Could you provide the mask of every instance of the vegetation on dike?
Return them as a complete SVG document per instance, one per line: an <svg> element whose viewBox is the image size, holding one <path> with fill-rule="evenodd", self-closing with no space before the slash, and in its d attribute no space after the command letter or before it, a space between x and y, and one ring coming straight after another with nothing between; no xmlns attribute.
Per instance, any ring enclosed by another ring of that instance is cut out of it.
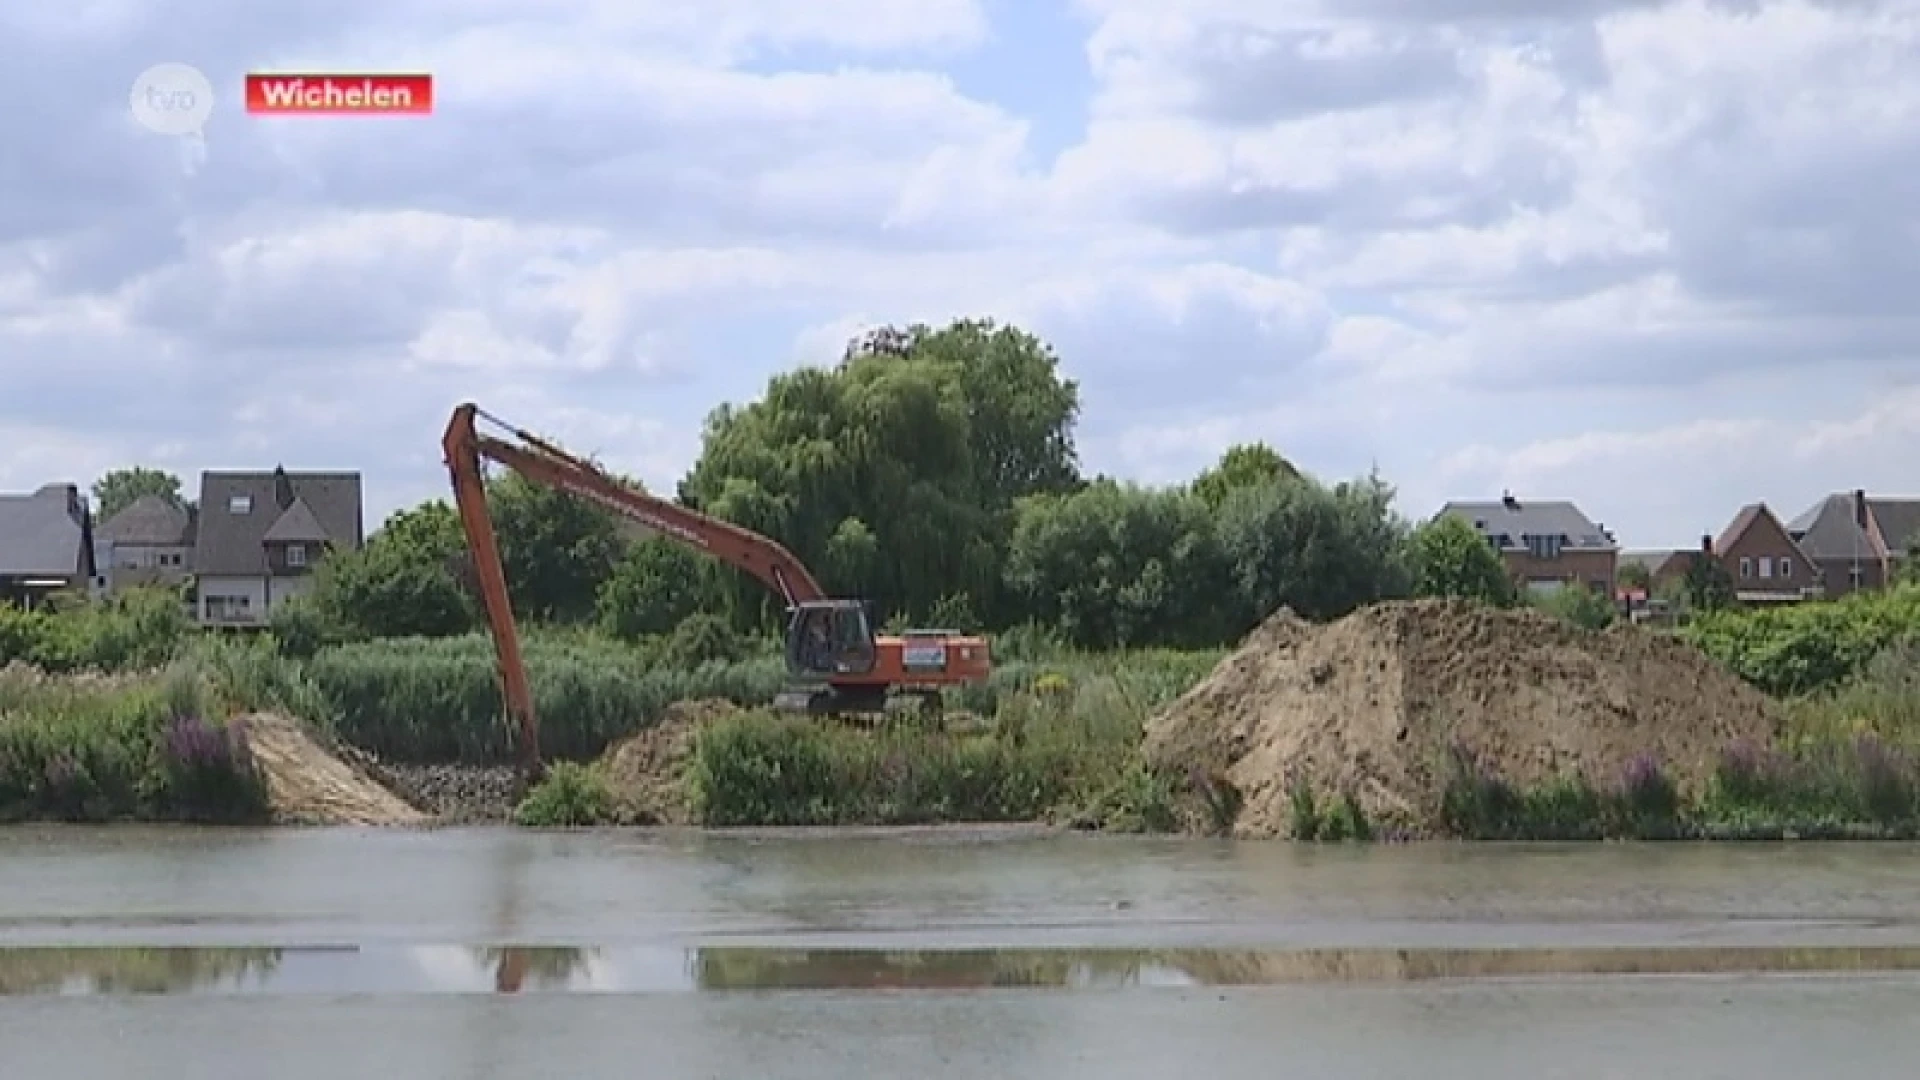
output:
<svg viewBox="0 0 1920 1080"><path fill-rule="evenodd" d="M721 697L749 711L701 734L686 781L705 819L730 822L995 819L1053 813L1154 828L1167 823L1167 798L1201 791L1209 821L1232 818L1235 796L1206 777L1155 777L1140 763L1139 720L1207 673L1224 649L1281 607L1318 622L1388 598L1449 595L1507 607L1521 602L1496 555L1468 524L1452 517L1417 524L1394 509L1394 488L1378 475L1323 481L1261 444L1234 447L1186 483L1144 486L1084 474L1074 440L1081 396L1047 343L1014 327L968 320L941 327L882 327L849 344L841 364L775 375L758 400L716 408L675 500L778 540L814 571L830 594L865 598L882 625L950 626L992 634L999 668L992 683L949 702L967 721L946 732L898 728L863 735L828 724L798 724L758 712L780 684L778 603L755 581L659 537L637 538L593 504L503 473L487 485L513 605L523 621L545 756L553 762L594 762L613 743L659 722L674 701ZM182 714L216 727L240 709L270 703L394 764L505 764L515 760L455 512L443 499L393 513L362 548L321 559L305 600L277 609L271 635L241 640L203 636L185 625L177 597L159 594L30 615L0 607L0 659L51 673L119 672L82 707L43 687L3 705L0 775L36 777L12 812L59 816L74 799L48 794L47 762L96 753L110 793L79 800L96 812L183 813L161 783L160 731ZM1829 815L1860 823L1882 820L1837 794L1832 775L1861 773L1859 738L1870 733L1903 767L1920 745L1911 645L1920 635L1920 587L1764 612L1731 608L1731 589L1702 569L1682 598L1694 621L1681 633L1755 685L1790 702L1791 729L1765 751L1796 763L1768 787L1800 794L1738 803L1740 817ZM1553 822L1581 816L1587 833L1641 833L1648 811L1609 776L1580 791L1475 795L1450 827L1466 836L1554 832L1529 805L1551 802ZM564 821L597 819L606 776L584 767L558 771L523 819ZM1337 793L1304 793L1298 811L1322 840L1383 836ZM102 514L144 492L179 500L178 480L155 469L110 472L93 489ZM1564 619L1596 629L1613 623L1613 608L1581 589L1536 601ZM179 711L162 690L187 669L220 703ZM1687 795L1676 817L1734 819L1736 801Z"/></svg>

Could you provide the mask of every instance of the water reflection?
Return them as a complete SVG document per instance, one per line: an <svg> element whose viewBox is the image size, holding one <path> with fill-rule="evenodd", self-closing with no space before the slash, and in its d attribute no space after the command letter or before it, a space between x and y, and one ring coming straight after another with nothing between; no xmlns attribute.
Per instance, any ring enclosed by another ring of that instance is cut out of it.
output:
<svg viewBox="0 0 1920 1080"><path fill-rule="evenodd" d="M324 949L216 948L0 948L0 994L276 993L707 992L770 990L952 990L1005 988L1091 989L1170 986L1246 986L1297 983L1404 983L1444 980L1729 974L1920 972L1920 947L1759 947L1515 949L1319 949L1287 950L985 949L939 950L797 949L735 947L594 949L570 947L372 946Z"/></svg>

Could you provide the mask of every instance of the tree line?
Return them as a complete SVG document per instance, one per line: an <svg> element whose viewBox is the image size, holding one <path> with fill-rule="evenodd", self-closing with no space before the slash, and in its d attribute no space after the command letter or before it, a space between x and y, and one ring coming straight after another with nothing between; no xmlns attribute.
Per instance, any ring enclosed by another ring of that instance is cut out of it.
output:
<svg viewBox="0 0 1920 1080"><path fill-rule="evenodd" d="M943 327L888 327L851 342L837 365L776 374L758 401L716 408L705 420L700 455L672 495L679 503L772 537L801 557L832 595L864 598L878 623L996 631L1031 625L1079 648L1202 647L1232 642L1283 605L1311 620L1334 618L1375 600L1419 594L1470 596L1505 605L1517 600L1497 555L1468 524L1448 517L1417 526L1394 510L1394 489L1376 473L1326 484L1262 443L1235 446L1188 483L1153 487L1084 473L1074 441L1080 393L1047 343L1018 328L965 319ZM666 634L695 616L752 635L778 626L780 605L757 581L665 539L644 538L584 501L501 472L488 482L512 600L522 620L598 628L627 639ZM300 614L341 640L461 634L480 625L459 519L447 500L437 499L392 514L359 551L336 553L322 562ZM155 469L112 472L94 486L102 516L148 492L180 501L178 480Z"/></svg>

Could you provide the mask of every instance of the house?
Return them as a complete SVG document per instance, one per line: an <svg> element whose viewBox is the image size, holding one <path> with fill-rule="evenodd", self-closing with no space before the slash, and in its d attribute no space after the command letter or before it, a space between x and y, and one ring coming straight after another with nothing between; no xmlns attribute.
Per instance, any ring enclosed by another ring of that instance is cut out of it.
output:
<svg viewBox="0 0 1920 1080"><path fill-rule="evenodd" d="M1648 583L1647 591L1657 594L1679 582L1683 582L1690 565L1694 549L1641 549L1618 553L1616 567L1618 576L1626 576L1630 566L1643 571Z"/></svg>
<svg viewBox="0 0 1920 1080"><path fill-rule="evenodd" d="M1730 577L1736 600L1745 603L1795 602L1819 596L1823 592L1816 562L1763 501L1742 506L1717 538L1703 537L1703 551L1714 556Z"/></svg>
<svg viewBox="0 0 1920 1080"><path fill-rule="evenodd" d="M1829 495L1787 524L1788 532L1820 572L1825 594L1833 598L1861 589L1877 589L1886 585L1920 535L1920 498L1871 498L1863 490Z"/></svg>
<svg viewBox="0 0 1920 1080"><path fill-rule="evenodd" d="M197 521L196 512L160 496L145 494L101 523L95 531L95 593L109 595L142 586L175 587L182 585L190 574Z"/></svg>
<svg viewBox="0 0 1920 1080"><path fill-rule="evenodd" d="M354 472L290 472L278 467L270 472L203 472L192 564L196 582L196 616L204 625L265 626L277 605L306 591L313 567L331 550L358 550L364 542L361 477Z"/></svg>
<svg viewBox="0 0 1920 1080"><path fill-rule="evenodd" d="M1549 592L1577 583L1610 597L1614 596L1619 548L1613 536L1568 501L1522 502L1508 492L1498 502L1449 501L1439 512L1466 519L1499 552L1511 576L1532 592Z"/></svg>
<svg viewBox="0 0 1920 1080"><path fill-rule="evenodd" d="M95 575L91 514L75 483L51 483L29 495L0 495L0 601L29 608L41 602L48 594L69 589L86 589Z"/></svg>

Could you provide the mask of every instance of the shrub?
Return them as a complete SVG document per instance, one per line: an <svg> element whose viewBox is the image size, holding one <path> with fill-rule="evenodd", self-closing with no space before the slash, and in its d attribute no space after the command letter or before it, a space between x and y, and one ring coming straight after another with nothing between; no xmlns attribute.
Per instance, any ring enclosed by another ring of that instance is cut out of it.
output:
<svg viewBox="0 0 1920 1080"><path fill-rule="evenodd" d="M1781 696L1837 690L1860 673L1873 658L1884 651L1920 643L1920 585L1903 585L1889 590L1853 593L1841 599L1753 609L1737 609L1699 615L1684 631L1686 638L1764 691Z"/></svg>
<svg viewBox="0 0 1920 1080"><path fill-rule="evenodd" d="M243 734L207 711L219 698L202 674L186 667L146 676L55 678L17 665L0 671L0 817L11 819L49 818L73 821L100 821L127 818L227 821L263 820L267 812L265 789Z"/></svg>
<svg viewBox="0 0 1920 1080"><path fill-rule="evenodd" d="M515 809L514 818L517 824L536 827L582 827L606 824L614 819L614 798L603 774L597 767L571 762L558 762L551 767L542 781L533 788Z"/></svg>

